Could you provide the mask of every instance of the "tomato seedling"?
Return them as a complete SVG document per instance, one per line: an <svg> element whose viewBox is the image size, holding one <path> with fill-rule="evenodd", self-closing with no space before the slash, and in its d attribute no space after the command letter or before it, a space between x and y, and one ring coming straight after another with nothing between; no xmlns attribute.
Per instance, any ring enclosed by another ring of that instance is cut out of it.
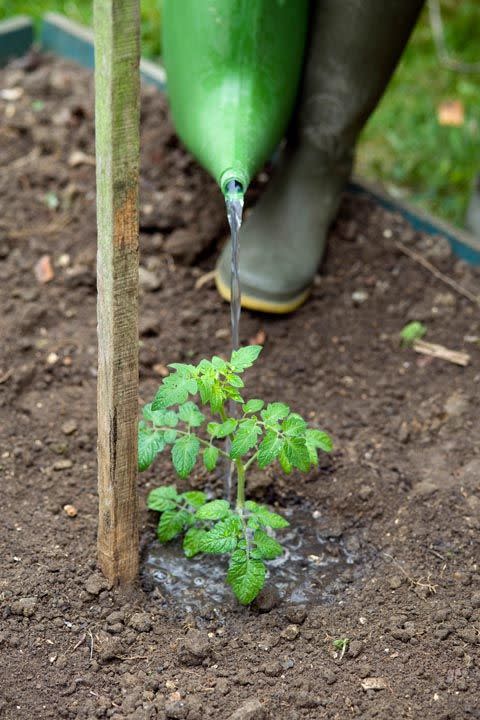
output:
<svg viewBox="0 0 480 720"><path fill-rule="evenodd" d="M203 359L198 365L171 364L172 371L163 381L152 403L145 405L139 427L139 469L146 470L158 455L169 446L174 467L181 479L190 476L200 456L208 472L214 472L220 458L224 457L236 465L237 491L235 507L223 499L208 500L206 494L200 491L180 492L172 485L157 488L150 492L147 502L149 508L160 513L157 536L162 543L183 535L183 550L189 559L201 553L230 555L226 579L240 603L249 604L259 593L265 582L266 570L265 562L281 555L284 551L272 532L288 526L287 520L264 505L245 499L247 473L254 463L262 470L277 460L285 474L295 468L305 473L318 463L318 451L329 452L333 443L327 433L308 426L303 418L281 402L265 403L260 399L245 400L241 393L244 383L240 375L255 362L262 349L258 344L233 351L229 362L215 356L210 360ZM211 418L207 417L190 397L198 397L200 404L208 408ZM232 403L238 405L239 413L228 413Z"/></svg>

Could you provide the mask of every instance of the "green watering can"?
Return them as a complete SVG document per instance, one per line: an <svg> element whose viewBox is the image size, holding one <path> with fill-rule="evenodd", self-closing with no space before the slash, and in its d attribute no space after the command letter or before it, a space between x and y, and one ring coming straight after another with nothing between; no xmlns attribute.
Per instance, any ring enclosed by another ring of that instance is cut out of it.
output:
<svg viewBox="0 0 480 720"><path fill-rule="evenodd" d="M162 16L164 61L167 74L169 100L176 130L187 147L216 180L225 195L231 187L244 192L252 177L270 156L284 135L292 114L300 78L307 30L309 0L164 0Z"/></svg>

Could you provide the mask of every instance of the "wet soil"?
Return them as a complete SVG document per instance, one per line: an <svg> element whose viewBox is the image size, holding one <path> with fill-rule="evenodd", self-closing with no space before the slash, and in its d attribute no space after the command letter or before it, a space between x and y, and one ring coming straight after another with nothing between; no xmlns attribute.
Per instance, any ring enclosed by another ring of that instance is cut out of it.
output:
<svg viewBox="0 0 480 720"><path fill-rule="evenodd" d="M397 239L419 252L459 283L478 293L479 274L451 256L443 241L418 234L398 216L384 212L363 198L346 196L330 238L328 255L308 303L288 319L243 312L240 342L257 341L266 345L256 374L248 377L253 395L286 402L332 434L337 450L307 477L253 476L251 494L281 510L316 512L320 535L332 547L365 560L361 567L343 566L303 605L278 597L271 586L257 608L241 609L227 597L219 604L207 599L191 608L156 585L145 562L154 536L154 518L146 512L144 498L151 487L173 480L167 458L139 478L143 560L141 584L129 592L110 588L95 567L96 499L95 431L96 321L92 78L89 73L43 57L31 56L0 71L0 300L2 308L0 358L0 471L2 482L0 677L0 716L7 718L219 719L420 718L460 720L480 717L480 567L480 435L478 412L480 374L479 309L397 249ZM143 92L141 210L141 402L152 397L167 363L225 353L229 335L229 307L219 299L208 275L226 231L223 202L211 180L178 145L161 95L147 87ZM428 326L427 339L472 355L465 368L399 348L398 332L412 318ZM253 205L266 177L261 176L248 201ZM344 654L332 644L343 637L350 641ZM199 471L193 485L203 487L206 478Z"/></svg>

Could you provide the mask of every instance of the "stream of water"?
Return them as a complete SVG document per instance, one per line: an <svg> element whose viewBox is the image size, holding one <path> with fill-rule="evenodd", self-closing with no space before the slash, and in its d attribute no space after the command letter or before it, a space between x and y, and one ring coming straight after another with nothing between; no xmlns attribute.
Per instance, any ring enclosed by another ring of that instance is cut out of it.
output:
<svg viewBox="0 0 480 720"><path fill-rule="evenodd" d="M225 198L228 221L230 225L232 250L231 259L231 338L232 350L239 349L239 328L241 309L241 295L239 273L239 264L240 244L239 233L242 222L244 199L242 188L233 180L228 186ZM225 476L224 491L224 497L228 502L232 502L234 493L235 479L234 463L229 463ZM236 418L238 409L236 403L232 401L229 408L230 416Z"/></svg>

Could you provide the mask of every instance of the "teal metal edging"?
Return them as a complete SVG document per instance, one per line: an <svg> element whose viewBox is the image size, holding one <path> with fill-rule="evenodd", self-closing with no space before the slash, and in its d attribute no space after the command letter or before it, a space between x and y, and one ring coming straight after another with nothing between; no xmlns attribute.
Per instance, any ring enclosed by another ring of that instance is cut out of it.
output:
<svg viewBox="0 0 480 720"><path fill-rule="evenodd" d="M440 235L448 239L454 253L460 258L473 265L480 265L480 239L416 208L409 203L396 200L377 187L363 180L356 178L349 184L349 190L354 193L367 195L378 204L388 210L400 213L415 229L431 235ZM56 13L47 13L43 19L40 37L41 48L71 60L87 68L94 68L94 36L92 31ZM32 45L34 37L33 24L29 17L20 16L0 23L0 66L13 57L18 57L26 53ZM166 77L164 69L155 63L142 59L140 66L142 79L163 91L166 87Z"/></svg>
<svg viewBox="0 0 480 720"><path fill-rule="evenodd" d="M432 235L439 235L445 237L449 242L455 255L470 264L475 265L480 265L480 239L468 232L457 228L444 221L418 209L408 202L401 202L388 195L382 190L361 179L355 178L349 185L349 190L355 194L364 194L370 197L383 208L401 214L412 226L416 230Z"/></svg>
<svg viewBox="0 0 480 720"><path fill-rule="evenodd" d="M47 13L43 18L41 31L40 42L42 49L49 51L78 63L84 67L94 69L94 34L92 30L67 19L63 16L56 13ZM142 59L140 65L141 78L146 82L154 85L161 90L165 90L165 73L162 67L150 61Z"/></svg>
<svg viewBox="0 0 480 720"><path fill-rule="evenodd" d="M27 53L33 43L34 37L34 31L33 24L30 18L25 16L16 16L16 17L0 22L0 67L4 65L10 60L23 55Z"/></svg>

